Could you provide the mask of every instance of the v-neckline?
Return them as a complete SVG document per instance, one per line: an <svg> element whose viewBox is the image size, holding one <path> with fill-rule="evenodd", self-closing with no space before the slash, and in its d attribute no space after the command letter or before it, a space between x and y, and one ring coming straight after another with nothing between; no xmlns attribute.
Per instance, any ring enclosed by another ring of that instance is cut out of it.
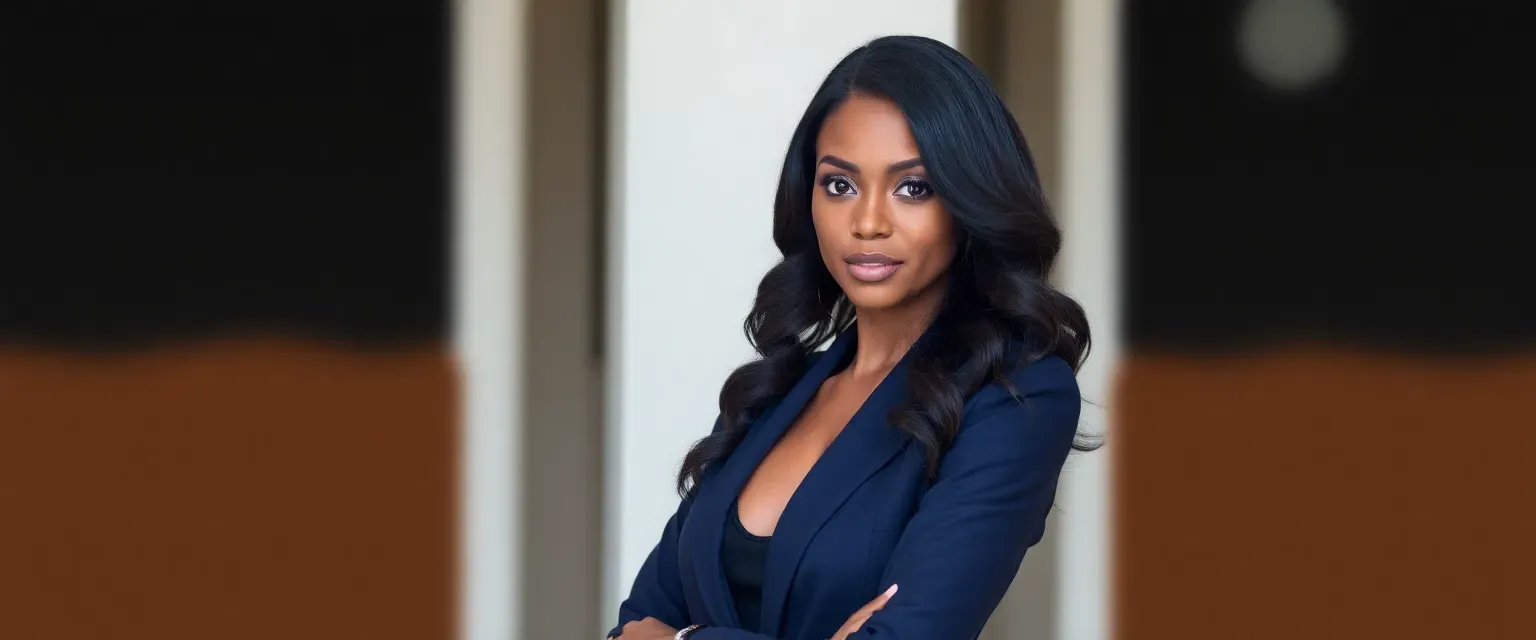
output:
<svg viewBox="0 0 1536 640"><path fill-rule="evenodd" d="M766 535L759 535L746 528L745 521L741 519L741 498L762 467L812 408L828 382L851 367L857 346L856 339L817 385L815 390L801 407L789 417L784 427L753 467L747 478L738 490L733 505L733 517L739 522L746 533L760 539L771 539L806 481L820 464L878 391L897 369L904 357L884 373L860 400L858 404L801 476L776 517L774 531Z"/></svg>
<svg viewBox="0 0 1536 640"><path fill-rule="evenodd" d="M909 440L904 434L886 424L886 415L906 394L906 367L914 345L880 381L806 473L788 499L771 537L763 590L762 633L777 635L790 581L807 546L821 526L868 476L874 473ZM754 423L712 482L702 488L693 509L701 525L702 544L694 547L693 563L698 566L702 599L712 619L734 626L739 623L720 562L721 540L729 509L734 508L741 491L793 422L798 419L827 378L847 364L856 348L856 330L851 328L840 335L781 400Z"/></svg>

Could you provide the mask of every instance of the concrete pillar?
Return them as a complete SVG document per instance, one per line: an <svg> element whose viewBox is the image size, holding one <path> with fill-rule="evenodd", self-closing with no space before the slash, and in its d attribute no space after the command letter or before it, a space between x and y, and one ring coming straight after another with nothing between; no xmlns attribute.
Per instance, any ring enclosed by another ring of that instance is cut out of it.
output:
<svg viewBox="0 0 1536 640"><path fill-rule="evenodd" d="M524 148L526 9L524 0L461 0L455 5L454 155L454 347L461 369L460 496L459 637L469 640L508 640L515 637L522 604L520 502L522 477L524 270Z"/></svg>
<svg viewBox="0 0 1536 640"><path fill-rule="evenodd" d="M1065 244L1058 268L1058 282L1086 308L1094 336L1093 352L1078 378L1085 398L1101 406L1085 405L1083 417L1089 427L1107 435L1107 446L1096 453L1076 457L1067 464L1059 497L1058 639L1063 640L1107 640L1111 633L1109 475L1114 439L1104 408L1111 400L1111 377L1121 354L1119 318L1118 174L1115 167L1118 141L1118 37L1119 3L1114 0L1074 0L1062 4L1061 190L1055 199L1065 232Z"/></svg>

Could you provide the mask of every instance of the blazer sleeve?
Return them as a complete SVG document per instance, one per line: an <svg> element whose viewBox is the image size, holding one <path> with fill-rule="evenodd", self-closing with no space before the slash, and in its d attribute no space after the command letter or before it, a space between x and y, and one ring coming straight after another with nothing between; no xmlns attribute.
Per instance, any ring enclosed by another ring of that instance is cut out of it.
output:
<svg viewBox="0 0 1536 640"><path fill-rule="evenodd" d="M900 585L898 592L849 639L913 640L976 637L1008 589L1028 549L1041 539L1049 510L1053 504L1058 478L1075 438L1081 399L1073 373L1063 360L1051 358L1026 368L1012 380L1024 397L1020 400L995 387L982 394L941 462L939 473L904 531L885 570L880 592L892 584ZM764 635L739 630L707 628L692 636L701 640L771 640Z"/></svg>
<svg viewBox="0 0 1536 640"><path fill-rule="evenodd" d="M1026 551L1043 537L1046 519L1054 501L1058 479L1076 433L1081 401L1075 378L1067 363L1052 357L1028 367L1013 380L1024 398L1017 400L997 388L990 403L969 410L966 421L941 463L935 482L921 500L891 556L880 589L896 584L900 590L850 638L880 638L884 640L976 637L1019 571Z"/></svg>
<svg viewBox="0 0 1536 640"><path fill-rule="evenodd" d="M618 624L607 635L608 639L618 637L626 623L650 617L655 618L674 628L681 628L688 625L687 609L682 587L678 553L678 538L692 503L690 499L683 499L676 512L667 522L660 539L643 564L633 584L629 596L620 604Z"/></svg>
<svg viewBox="0 0 1536 640"><path fill-rule="evenodd" d="M679 563L679 537L692 505L692 498L685 498L665 525L660 539L643 564L634 581L629 596L620 604L618 624L607 634L608 639L618 637L626 623L652 617L674 628L682 628L689 624L686 602L681 581L681 569ZM718 433L723 427L722 417L717 417L710 434Z"/></svg>

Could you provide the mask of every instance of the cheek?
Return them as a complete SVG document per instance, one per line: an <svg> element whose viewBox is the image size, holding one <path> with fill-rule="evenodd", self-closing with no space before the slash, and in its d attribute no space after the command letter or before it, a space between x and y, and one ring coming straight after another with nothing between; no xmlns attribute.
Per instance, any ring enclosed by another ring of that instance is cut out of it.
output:
<svg viewBox="0 0 1536 640"><path fill-rule="evenodd" d="M819 245L823 253L834 250L840 242L845 241L847 224L839 219L840 212L837 207L822 203L819 198L814 200L811 209L812 215L813 229ZM843 233L837 233L840 228Z"/></svg>
<svg viewBox="0 0 1536 640"><path fill-rule="evenodd" d="M926 207L921 216L914 216L908 235L913 244L913 248L919 251L924 260L923 271L931 276L941 273L949 267L954 255L954 225L952 217L938 203L931 204L931 209Z"/></svg>
<svg viewBox="0 0 1536 640"><path fill-rule="evenodd" d="M826 219L827 213L824 207L814 199L811 208L811 217L815 234L819 240L824 240L827 236L826 231L828 223Z"/></svg>

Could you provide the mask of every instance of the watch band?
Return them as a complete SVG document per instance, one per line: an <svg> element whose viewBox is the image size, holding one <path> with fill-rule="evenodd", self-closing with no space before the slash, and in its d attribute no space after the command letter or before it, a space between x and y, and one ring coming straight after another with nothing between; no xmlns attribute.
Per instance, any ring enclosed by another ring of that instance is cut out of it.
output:
<svg viewBox="0 0 1536 640"><path fill-rule="evenodd" d="M674 640L686 640L695 632L705 627L704 625L694 624L678 631L674 636Z"/></svg>

